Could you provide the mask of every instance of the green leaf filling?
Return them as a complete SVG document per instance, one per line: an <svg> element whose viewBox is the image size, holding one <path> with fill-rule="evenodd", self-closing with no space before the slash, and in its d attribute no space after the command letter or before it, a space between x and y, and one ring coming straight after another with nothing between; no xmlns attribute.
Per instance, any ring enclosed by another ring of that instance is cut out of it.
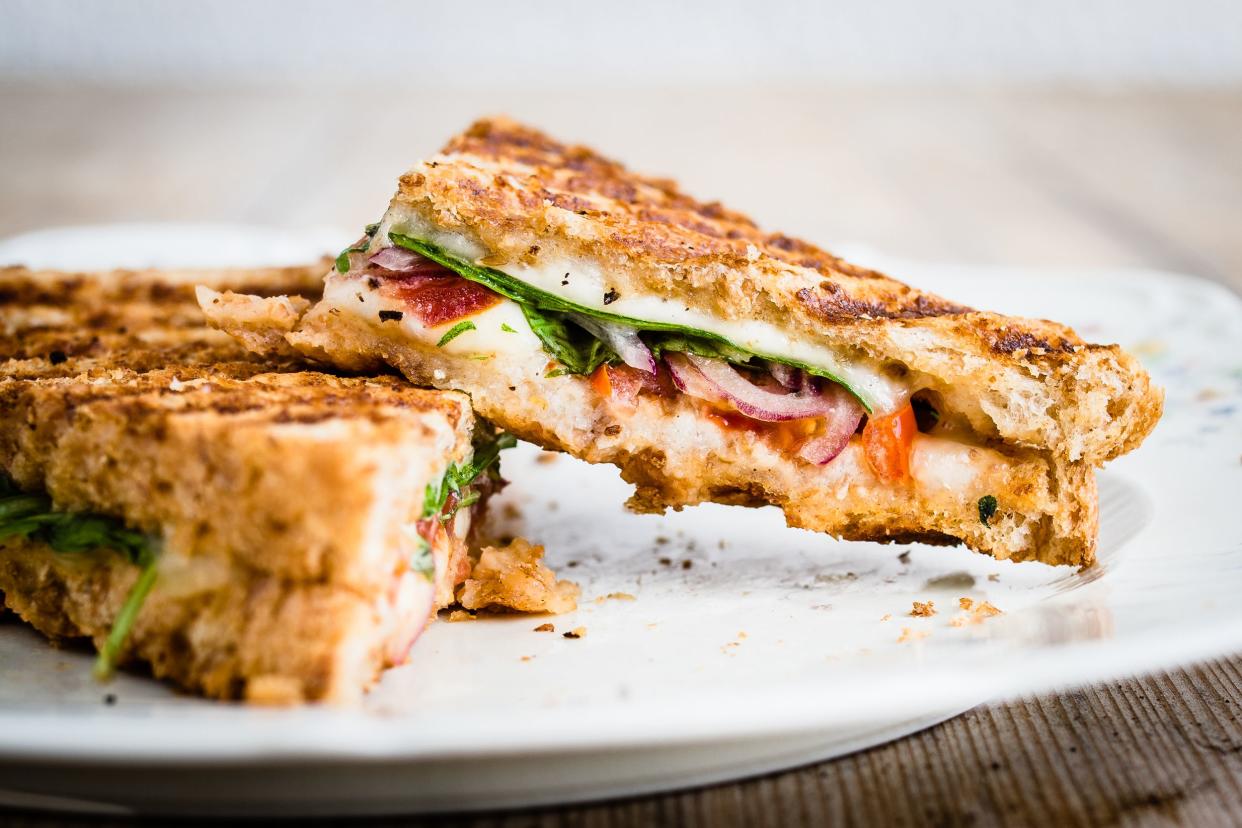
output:
<svg viewBox="0 0 1242 828"><path fill-rule="evenodd" d="M463 465L451 463L441 479L428 485L425 491L422 519L437 517L444 522L451 519L458 509L469 506L478 501L480 494L469 487L482 475L490 471L498 459L500 451L516 445L516 439L513 435L503 432L495 435L487 435L478 440L474 448L474 456L470 462ZM445 509L450 494L457 495L457 503L450 509Z"/></svg>
<svg viewBox="0 0 1242 828"><path fill-rule="evenodd" d="M442 347L465 332L472 330L476 330L475 324L471 321L462 321L451 327L440 339L437 343L437 347Z"/></svg>
<svg viewBox="0 0 1242 828"><path fill-rule="evenodd" d="M379 227L379 223L367 224L364 230L364 237L354 244L346 248L336 257L335 266L338 272L345 273L350 270L350 253L366 251Z"/></svg>
<svg viewBox="0 0 1242 828"><path fill-rule="evenodd" d="M157 559L153 553L145 563L139 577L131 589L115 618L102 648L100 649L93 667L93 675L100 680L106 680L113 674L116 662L123 648L125 642L146 598L153 587L157 578Z"/></svg>
<svg viewBox="0 0 1242 828"><path fill-rule="evenodd" d="M616 360L616 356L608 346L581 328L564 319L559 313L541 311L530 305L522 304L521 309L533 331L543 344L545 350L563 366L564 371L557 373L590 374L602 364Z"/></svg>
<svg viewBox="0 0 1242 828"><path fill-rule="evenodd" d="M130 631L157 577L158 543L154 538L127 528L117 518L86 512L55 511L47 495L17 493L10 480L0 478L0 538L21 537L47 545L57 553L66 554L92 553L110 549L122 554L131 563L142 568L139 576L114 620L108 635L98 654L93 671L98 678L105 679L111 675Z"/></svg>
<svg viewBox="0 0 1242 828"><path fill-rule="evenodd" d="M659 358L666 352L690 353L699 356L741 364L747 364L753 359L752 355L725 342L682 333L657 333L644 333L643 338L655 357Z"/></svg>
<svg viewBox="0 0 1242 828"><path fill-rule="evenodd" d="M556 295L531 286L500 271L470 263L430 243L391 231L388 236L393 244L413 251L521 305L534 331L548 352L561 363L564 369L547 375L590 373L601 364L616 358L602 342L597 351L574 343L569 333L561 334L566 322L554 314L574 313L623 324L637 329L646 343L656 352L683 351L744 364L755 358L786 364L840 384L856 396L869 413L873 405L846 382L822 368L799 361L741 349L719 334L683 325L635 319L576 304Z"/></svg>
<svg viewBox="0 0 1242 828"><path fill-rule="evenodd" d="M998 501L993 495L985 495L978 500L978 511L980 522L987 527L990 519L996 514L998 507Z"/></svg>

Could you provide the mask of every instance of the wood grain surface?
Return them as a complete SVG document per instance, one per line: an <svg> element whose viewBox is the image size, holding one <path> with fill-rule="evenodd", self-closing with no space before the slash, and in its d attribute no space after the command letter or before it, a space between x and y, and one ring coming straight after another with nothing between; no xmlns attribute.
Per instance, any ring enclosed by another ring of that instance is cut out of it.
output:
<svg viewBox="0 0 1242 828"><path fill-rule="evenodd" d="M910 258L1071 268L1146 267L1199 275L1242 289L1242 91L863 87L454 94L394 86L377 95L358 89L117 89L0 84L0 182L0 236L47 226L106 221L207 220L290 226L360 226L377 217L403 167L480 113L505 112L598 147L649 173L675 173L692 192L746 208L763 224L824 243L855 242ZM839 760L759 779L670 795L588 806L461 818L371 820L374 825L544 826L747 825L1242 825L1242 657L1232 657L1158 675L984 706L920 734ZM0 811L0 823L17 826L110 825L110 821Z"/></svg>

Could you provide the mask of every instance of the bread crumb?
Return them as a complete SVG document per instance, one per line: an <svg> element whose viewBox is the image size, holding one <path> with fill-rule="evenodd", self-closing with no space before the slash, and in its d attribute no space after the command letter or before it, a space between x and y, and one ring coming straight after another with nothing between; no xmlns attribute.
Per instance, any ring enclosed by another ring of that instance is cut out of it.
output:
<svg viewBox="0 0 1242 828"><path fill-rule="evenodd" d="M917 630L907 627L903 627L897 643L904 643L916 641L926 638L931 635L929 630Z"/></svg>
<svg viewBox="0 0 1242 828"><path fill-rule="evenodd" d="M964 597L961 601L963 609L970 609L970 613L960 613L949 621L950 626L959 628L968 625L976 625L981 623L987 618L1001 614L1003 612L986 600L978 603L965 603L971 600Z"/></svg>
<svg viewBox="0 0 1242 828"><path fill-rule="evenodd" d="M449 613L447 620L449 622L473 621L477 619L477 616L470 612L462 610L454 610Z"/></svg>
<svg viewBox="0 0 1242 828"><path fill-rule="evenodd" d="M667 557L661 557L658 562L664 566L672 566L672 559Z"/></svg>
<svg viewBox="0 0 1242 828"><path fill-rule="evenodd" d="M517 537L505 547L492 546L484 547L468 578L458 590L457 600L463 608L470 610L484 609L539 613L562 614L577 609L578 585L566 580L558 580L556 575L541 561L545 549Z"/></svg>
<svg viewBox="0 0 1242 828"><path fill-rule="evenodd" d="M973 600L968 597L961 597L959 600L959 607L963 610L970 610L973 605Z"/></svg>
<svg viewBox="0 0 1242 828"><path fill-rule="evenodd" d="M892 616L891 614L885 614L885 615L881 617L880 621L885 622L891 620Z"/></svg>
<svg viewBox="0 0 1242 828"><path fill-rule="evenodd" d="M737 635L738 639L746 639L748 636L746 632L744 631L739 631Z"/></svg>
<svg viewBox="0 0 1242 828"><path fill-rule="evenodd" d="M693 564L691 560L687 559L682 561L681 566L682 570L688 570L692 568Z"/></svg>
<svg viewBox="0 0 1242 828"><path fill-rule="evenodd" d="M569 639L578 639L585 636L587 631L584 626L580 626L572 630L564 633L563 632L563 637Z"/></svg>
<svg viewBox="0 0 1242 828"><path fill-rule="evenodd" d="M505 503L502 509L502 514L506 519L515 520L522 518L522 512L514 503Z"/></svg>
<svg viewBox="0 0 1242 828"><path fill-rule="evenodd" d="M536 463L543 465L550 464L557 461L559 458L559 453L544 451L539 454L536 459Z"/></svg>
<svg viewBox="0 0 1242 828"><path fill-rule="evenodd" d="M1003 612L989 602L985 600L976 605L972 612L973 615L980 618L991 617L1002 613Z"/></svg>
<svg viewBox="0 0 1242 828"><path fill-rule="evenodd" d="M251 677L245 684L244 697L247 702L260 705L284 706L300 703L306 701L306 693L301 680L290 676L274 674L262 674Z"/></svg>
<svg viewBox="0 0 1242 828"><path fill-rule="evenodd" d="M999 574L995 573L992 573L987 576L987 580L993 582L999 582L1000 578Z"/></svg>
<svg viewBox="0 0 1242 828"><path fill-rule="evenodd" d="M635 601L636 597L630 593L620 592L613 592L606 595L599 596L593 601L597 604L602 604L608 600Z"/></svg>
<svg viewBox="0 0 1242 828"><path fill-rule="evenodd" d="M933 601L922 602L914 601L909 615L913 617L930 617L936 614Z"/></svg>
<svg viewBox="0 0 1242 828"><path fill-rule="evenodd" d="M525 655L520 657L521 662L529 662L535 657L531 655Z"/></svg>
<svg viewBox="0 0 1242 828"><path fill-rule="evenodd" d="M555 628L553 624L549 623L544 623L534 628L533 631L540 632L555 632Z"/></svg>

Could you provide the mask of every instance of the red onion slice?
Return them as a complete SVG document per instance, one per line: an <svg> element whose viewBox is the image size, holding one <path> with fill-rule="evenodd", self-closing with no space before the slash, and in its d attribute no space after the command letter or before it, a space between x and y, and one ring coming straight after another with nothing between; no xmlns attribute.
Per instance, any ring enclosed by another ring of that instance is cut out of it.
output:
<svg viewBox="0 0 1242 828"><path fill-rule="evenodd" d="M656 372L656 362L651 352L641 339L636 329L616 323L575 314L572 318L574 322L609 345L625 364L640 371L652 374Z"/></svg>
<svg viewBox="0 0 1242 828"><path fill-rule="evenodd" d="M695 397L713 402L724 402L728 399L714 387L689 360L685 354L679 353L667 353L664 358L674 384L679 391Z"/></svg>
<svg viewBox="0 0 1242 828"><path fill-rule="evenodd" d="M799 457L815 465L825 465L839 455L848 444L862 419L864 412L861 406L853 396L836 384L830 383L824 392L824 396L832 398L838 405L833 413L823 419L825 431L819 436L805 443L799 451Z"/></svg>
<svg viewBox="0 0 1242 828"><path fill-rule="evenodd" d="M777 393L758 387L726 362L686 353L686 358L715 390L729 400L739 412L755 419L772 422L805 418L825 417L833 413L838 406L835 398L815 391L792 393Z"/></svg>
<svg viewBox="0 0 1242 828"><path fill-rule="evenodd" d="M369 258L370 263L394 272L401 272L418 267L420 263L428 261L417 253L398 246L390 246L381 250Z"/></svg>

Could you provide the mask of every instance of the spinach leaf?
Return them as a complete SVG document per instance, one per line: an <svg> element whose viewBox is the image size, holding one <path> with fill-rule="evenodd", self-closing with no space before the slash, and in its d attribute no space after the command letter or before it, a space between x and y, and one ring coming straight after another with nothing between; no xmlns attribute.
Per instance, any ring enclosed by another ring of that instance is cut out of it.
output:
<svg viewBox="0 0 1242 828"><path fill-rule="evenodd" d="M616 356L606 344L581 328L568 322L558 314L545 312L524 303L521 308L532 330L544 345L545 350L555 358L565 369L558 373L581 374L591 374L602 364L615 360Z"/></svg>
<svg viewBox="0 0 1242 828"><path fill-rule="evenodd" d="M157 578L157 558L153 553L144 564L139 576L114 619L108 635L97 656L92 672L97 679L105 680L111 676L115 669L116 661L146 598L153 587Z"/></svg>
<svg viewBox="0 0 1242 828"><path fill-rule="evenodd" d="M681 352L745 365L753 359L752 355L725 342L679 333L649 332L641 336L657 359L667 352Z"/></svg>
<svg viewBox="0 0 1242 828"><path fill-rule="evenodd" d="M336 258L335 263L336 270L341 273L347 273L350 268L349 254L355 252L362 252L366 251L379 227L379 223L372 223L365 226L363 237L353 245L344 249Z"/></svg>
<svg viewBox="0 0 1242 828"><path fill-rule="evenodd" d="M480 498L477 492L469 491L469 487L495 464L501 451L516 445L516 439L513 435L503 432L493 436L489 435L476 442L473 458L470 462L460 466L455 463L449 465L443 477L438 481L428 484L424 496L424 504L421 518L426 519L438 516L443 521L450 519L458 509L471 505ZM445 513L445 507L450 494L458 494L458 501L454 508Z"/></svg>
<svg viewBox="0 0 1242 828"><path fill-rule="evenodd" d="M114 620L108 636L98 654L93 670L97 678L107 679L115 669L115 664L146 597L154 585L157 576L158 540L128 528L116 518L85 512L54 511L47 495L18 493L8 478L0 478L0 538L19 537L48 545L53 551L63 554L79 554L110 549L122 554L133 564L143 569Z"/></svg>

